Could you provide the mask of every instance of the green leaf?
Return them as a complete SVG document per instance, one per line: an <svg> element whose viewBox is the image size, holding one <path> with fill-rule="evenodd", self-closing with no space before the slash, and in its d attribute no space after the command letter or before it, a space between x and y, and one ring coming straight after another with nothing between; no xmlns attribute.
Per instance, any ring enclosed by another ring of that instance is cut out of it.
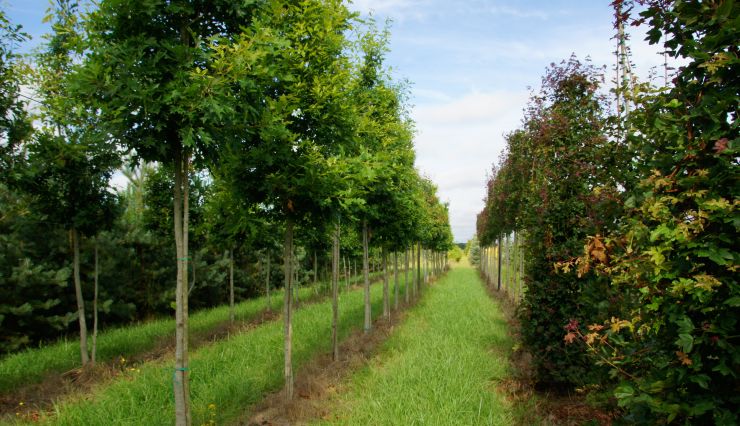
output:
<svg viewBox="0 0 740 426"><path fill-rule="evenodd" d="M693 375L689 377L689 380L697 384L704 389L709 389L709 387L710 377L704 374L701 374L697 375Z"/></svg>
<svg viewBox="0 0 740 426"><path fill-rule="evenodd" d="M682 347L683 352L688 354L692 349L694 340L693 336L689 334L685 334L681 333L683 334L679 334L679 338L678 338L675 343Z"/></svg>
<svg viewBox="0 0 740 426"><path fill-rule="evenodd" d="M634 388L627 384L623 384L616 388L614 394L617 399L621 400L634 397ZM620 400L620 406L622 403Z"/></svg>
<svg viewBox="0 0 740 426"><path fill-rule="evenodd" d="M724 302L724 304L725 304L732 307L736 307L740 306L740 296L734 296Z"/></svg>
<svg viewBox="0 0 740 426"><path fill-rule="evenodd" d="M680 106L681 106L681 102L677 99L673 98L675 99L671 99L671 101L664 105L667 107L670 108L676 108Z"/></svg>

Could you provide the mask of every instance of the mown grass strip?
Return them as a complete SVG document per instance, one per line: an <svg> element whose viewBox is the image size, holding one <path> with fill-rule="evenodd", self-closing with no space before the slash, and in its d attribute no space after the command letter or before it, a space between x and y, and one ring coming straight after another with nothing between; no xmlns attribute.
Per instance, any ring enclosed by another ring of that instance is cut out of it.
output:
<svg viewBox="0 0 740 426"><path fill-rule="evenodd" d="M508 356L513 343L507 333L507 323L496 302L490 299L475 271L468 267L456 267L427 292L419 305L410 311L405 322L397 328L371 363L347 381L348 392L339 394L335 400L329 403L336 413L331 422L340 424L407 425L431 424L436 425L503 425L514 424L519 416L518 411L526 408L508 401L504 390L498 388L510 375Z"/></svg>
<svg viewBox="0 0 740 426"><path fill-rule="evenodd" d="M190 366L193 424L203 424L213 420L217 423L224 423L237 417L245 407L257 402L266 394L282 388L283 337L282 320L263 324L245 333L205 346L191 354ZM138 371L127 371L124 377L99 388L91 395L66 401L56 405L54 414L42 419L42 422L64 425L81 425L173 424L174 420L174 404L172 400L172 362L169 359L143 364ZM331 346L331 302L307 305L294 313L294 362L297 370L315 354L329 350ZM340 295L340 321L339 334L342 339L363 324L363 291L353 291ZM376 285L372 287L373 316L378 317L382 310L382 286Z"/></svg>
<svg viewBox="0 0 740 426"><path fill-rule="evenodd" d="M79 341L72 338L60 340L54 343L38 348L30 348L0 359L0 394L7 393L23 385L41 382L47 375L71 370L80 366ZM104 362L113 360L117 357L129 358L153 349L164 339L174 336L175 327L174 318L162 318L141 323L100 331L98 338L98 360ZM189 325L191 335L208 332L229 320L229 305L224 306L198 311L190 316ZM259 297L235 304L235 321L247 322L259 316L266 309L267 297ZM283 305L283 293L281 288L271 294L272 309L279 312ZM299 300L304 301L314 297L316 291L313 286L300 286L298 292ZM357 276L352 279L353 284L359 282L363 277Z"/></svg>

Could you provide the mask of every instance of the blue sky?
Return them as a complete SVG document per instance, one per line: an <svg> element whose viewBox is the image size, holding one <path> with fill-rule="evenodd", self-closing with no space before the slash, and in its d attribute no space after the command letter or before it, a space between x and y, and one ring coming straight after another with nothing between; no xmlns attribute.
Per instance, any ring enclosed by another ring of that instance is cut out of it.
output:
<svg viewBox="0 0 740 426"><path fill-rule="evenodd" d="M393 68L395 76L412 81L412 116L416 122L417 167L438 185L440 197L450 203L450 219L456 242L464 242L475 233L475 214L482 209L486 175L505 144L502 135L518 127L529 93L529 87L537 88L548 64L566 59L573 53L580 59L591 58L594 64L614 66L614 46L610 0L357 0L350 6L364 14L372 12L378 20L392 19L390 52L386 63ZM39 42L46 27L40 23L48 4L48 0L0 0L13 23L21 23L34 40L24 50ZM632 34L631 46L637 74L646 78L651 67L660 66L663 60L657 49L644 43L644 34Z"/></svg>

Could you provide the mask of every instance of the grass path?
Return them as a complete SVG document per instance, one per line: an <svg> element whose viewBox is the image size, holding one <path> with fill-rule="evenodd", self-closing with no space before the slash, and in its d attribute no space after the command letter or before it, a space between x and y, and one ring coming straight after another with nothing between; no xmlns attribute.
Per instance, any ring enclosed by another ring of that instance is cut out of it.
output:
<svg viewBox="0 0 740 426"><path fill-rule="evenodd" d="M506 397L505 384L510 375L508 356L513 343L507 334L507 324L499 307L487 294L477 273L467 265L454 268L427 292L420 304L409 312L406 320L394 332L367 366L354 374L337 392L333 400L328 402L334 415L326 422L353 425L362 424L385 425L476 425L514 425L527 404L512 404Z"/></svg>

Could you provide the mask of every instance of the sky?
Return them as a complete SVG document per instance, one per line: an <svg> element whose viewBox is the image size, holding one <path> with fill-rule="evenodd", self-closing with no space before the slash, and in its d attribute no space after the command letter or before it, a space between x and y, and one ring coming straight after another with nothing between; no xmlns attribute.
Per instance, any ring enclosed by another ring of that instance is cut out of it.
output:
<svg viewBox="0 0 740 426"><path fill-rule="evenodd" d="M590 58L594 65L607 65L609 76L614 63L613 18L609 0L355 0L350 7L367 17L370 13L380 22L391 19L390 51L385 59L395 78L411 81L411 115L416 124L416 164L421 173L436 182L441 200L449 203L450 219L455 242L465 242L475 234L476 215L483 207L486 178L504 146L504 134L518 128L531 90L537 89L548 65L566 60L574 53L581 61ZM41 23L48 0L0 0L0 4L12 22L21 24L33 40L21 49L27 51L39 42L47 27ZM636 75L646 78L652 68L662 66L663 58L655 47L644 42L644 34L633 31L630 44Z"/></svg>

